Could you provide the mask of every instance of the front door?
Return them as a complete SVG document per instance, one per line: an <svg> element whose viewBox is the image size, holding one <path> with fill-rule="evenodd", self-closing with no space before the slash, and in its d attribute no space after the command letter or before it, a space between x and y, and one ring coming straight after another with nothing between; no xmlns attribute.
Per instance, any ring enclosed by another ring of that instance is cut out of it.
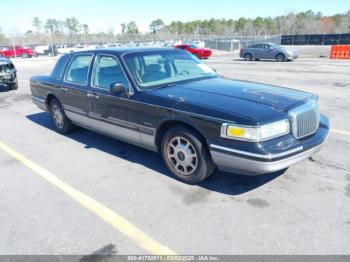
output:
<svg viewBox="0 0 350 262"><path fill-rule="evenodd" d="M96 56L92 72L91 81L88 94L90 106L89 119L90 123L90 127L100 132L125 141L138 144L140 141L140 136L138 131L137 112L135 105L128 97L122 97L121 94L113 95L110 92L110 87L116 83L122 83L127 89L130 88L130 84L123 70L117 57L106 54L101 54Z"/></svg>

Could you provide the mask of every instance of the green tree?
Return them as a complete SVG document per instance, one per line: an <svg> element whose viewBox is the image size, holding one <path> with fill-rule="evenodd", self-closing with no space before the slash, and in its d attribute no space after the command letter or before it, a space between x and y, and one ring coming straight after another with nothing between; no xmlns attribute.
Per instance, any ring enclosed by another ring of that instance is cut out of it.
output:
<svg viewBox="0 0 350 262"><path fill-rule="evenodd" d="M263 32L264 26L264 19L261 17L256 17L253 22L254 29L257 34L261 34Z"/></svg>
<svg viewBox="0 0 350 262"><path fill-rule="evenodd" d="M40 17L34 17L32 21L32 25L34 28L37 34L38 33L41 31L43 23L39 18Z"/></svg>
<svg viewBox="0 0 350 262"><path fill-rule="evenodd" d="M126 33L131 34L138 34L139 32L139 30L137 26L135 21L133 21L129 22L126 26Z"/></svg>
<svg viewBox="0 0 350 262"><path fill-rule="evenodd" d="M149 27L152 33L154 33L154 34L159 32L164 26L164 22L160 19L159 19L152 21L152 22Z"/></svg>
<svg viewBox="0 0 350 262"><path fill-rule="evenodd" d="M46 32L51 33L51 34L54 33L55 27L55 23L54 19L50 19L51 18L47 19L47 20L44 26Z"/></svg>
<svg viewBox="0 0 350 262"><path fill-rule="evenodd" d="M2 29L0 26L0 44L2 44L6 45L7 44L7 40L6 36L2 33Z"/></svg>
<svg viewBox="0 0 350 262"><path fill-rule="evenodd" d="M70 34L74 34L78 33L79 29L79 21L74 17L70 17L72 18L66 18L65 23L66 26Z"/></svg>
<svg viewBox="0 0 350 262"><path fill-rule="evenodd" d="M122 33L123 35L126 31L126 27L127 27L125 23L122 23L121 25L122 29Z"/></svg>
<svg viewBox="0 0 350 262"><path fill-rule="evenodd" d="M245 29L248 23L248 20L246 18L242 17L240 18L239 18L235 25L236 31L240 33L242 33Z"/></svg>

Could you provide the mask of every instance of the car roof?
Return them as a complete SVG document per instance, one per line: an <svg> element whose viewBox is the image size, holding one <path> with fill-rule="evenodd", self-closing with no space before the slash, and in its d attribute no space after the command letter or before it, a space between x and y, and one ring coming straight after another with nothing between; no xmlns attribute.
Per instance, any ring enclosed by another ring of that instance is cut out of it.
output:
<svg viewBox="0 0 350 262"><path fill-rule="evenodd" d="M144 52L150 52L155 51L153 52L160 51L167 51L174 50L178 51L178 49L172 48L152 48L134 47L130 48L122 47L113 47L111 48L100 48L93 50L88 50L80 51L72 53L72 54L91 53L106 53L122 55L127 53Z"/></svg>

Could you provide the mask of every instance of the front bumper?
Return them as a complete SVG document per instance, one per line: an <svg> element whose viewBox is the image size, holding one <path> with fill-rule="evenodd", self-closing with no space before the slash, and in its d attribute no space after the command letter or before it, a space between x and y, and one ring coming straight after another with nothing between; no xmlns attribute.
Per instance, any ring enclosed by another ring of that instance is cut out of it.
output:
<svg viewBox="0 0 350 262"><path fill-rule="evenodd" d="M257 154L217 145L210 144L210 152L213 160L219 170L226 172L243 174L248 175L256 175L274 172L285 169L296 163L308 158L319 151L322 147L327 138L329 131L329 120L323 115L318 131L310 137L300 141L299 145L286 151L274 154Z"/></svg>
<svg viewBox="0 0 350 262"><path fill-rule="evenodd" d="M12 74L7 76L1 75L0 76L0 84L5 84L3 85L11 84L16 82L16 79L13 79Z"/></svg>
<svg viewBox="0 0 350 262"><path fill-rule="evenodd" d="M291 55L287 55L287 58L285 59L290 60L294 60L298 58L298 55L297 54L293 54Z"/></svg>

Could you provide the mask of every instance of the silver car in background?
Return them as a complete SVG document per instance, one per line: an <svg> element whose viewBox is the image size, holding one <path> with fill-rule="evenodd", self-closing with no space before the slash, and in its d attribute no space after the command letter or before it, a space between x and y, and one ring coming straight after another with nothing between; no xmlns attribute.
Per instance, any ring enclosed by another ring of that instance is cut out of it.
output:
<svg viewBox="0 0 350 262"><path fill-rule="evenodd" d="M291 50L286 49L285 47L277 44L271 43L257 43L259 44L254 44L240 50L240 57L243 58L247 61L265 59L271 59L280 62L290 61L296 59L298 56L296 52Z"/></svg>

